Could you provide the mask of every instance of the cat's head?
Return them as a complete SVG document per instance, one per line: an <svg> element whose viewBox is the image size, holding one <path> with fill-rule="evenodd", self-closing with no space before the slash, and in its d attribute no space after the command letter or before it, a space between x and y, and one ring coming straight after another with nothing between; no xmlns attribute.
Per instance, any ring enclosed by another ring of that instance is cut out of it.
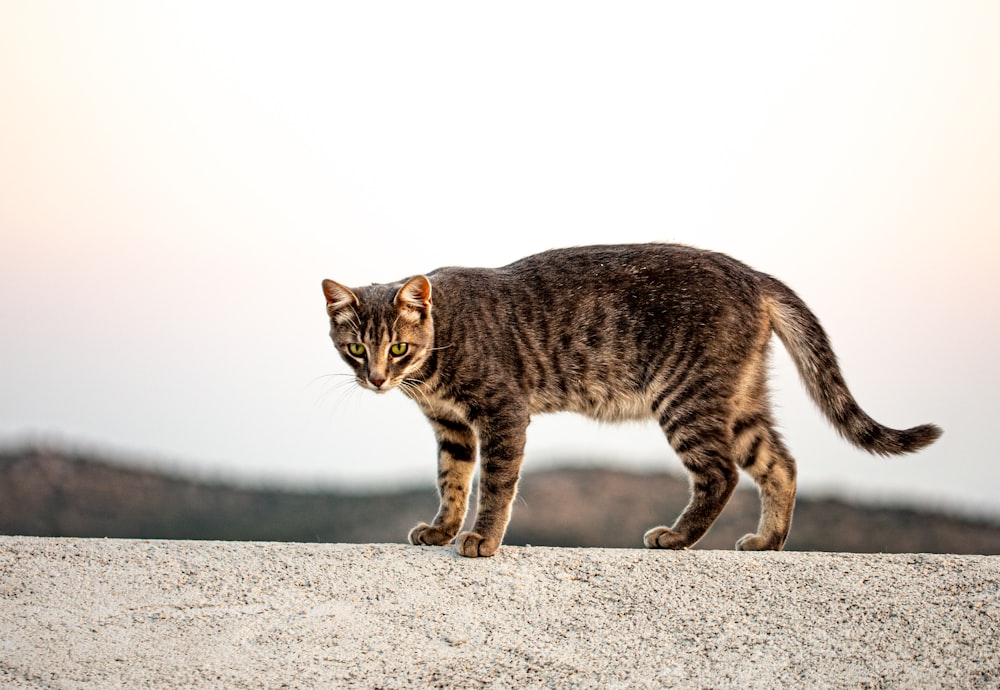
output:
<svg viewBox="0 0 1000 690"><path fill-rule="evenodd" d="M415 276L401 285L373 285L352 290L331 280L323 280L323 286L331 327L330 336L339 353L354 370L358 382L362 387L381 393L403 384L418 372L433 350L433 323L431 315L431 282L424 276Z"/></svg>

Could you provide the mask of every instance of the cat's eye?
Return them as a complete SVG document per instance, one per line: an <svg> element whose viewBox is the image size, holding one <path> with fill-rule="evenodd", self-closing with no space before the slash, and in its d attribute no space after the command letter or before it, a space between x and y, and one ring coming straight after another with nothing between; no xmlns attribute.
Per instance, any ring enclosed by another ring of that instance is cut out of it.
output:
<svg viewBox="0 0 1000 690"><path fill-rule="evenodd" d="M357 343L348 343L347 348L349 354L355 357L362 357L365 352L365 348L363 344Z"/></svg>
<svg viewBox="0 0 1000 690"><path fill-rule="evenodd" d="M390 346L390 354L395 357L400 357L406 354L408 350L408 343L395 343Z"/></svg>

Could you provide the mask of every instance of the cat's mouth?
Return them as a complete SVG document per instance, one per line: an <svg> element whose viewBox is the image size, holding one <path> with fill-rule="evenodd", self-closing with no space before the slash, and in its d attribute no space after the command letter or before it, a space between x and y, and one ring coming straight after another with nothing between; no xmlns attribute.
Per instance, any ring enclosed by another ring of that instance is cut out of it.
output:
<svg viewBox="0 0 1000 690"><path fill-rule="evenodd" d="M385 393L395 387L394 383L383 379L359 379L359 383L362 387L379 394Z"/></svg>

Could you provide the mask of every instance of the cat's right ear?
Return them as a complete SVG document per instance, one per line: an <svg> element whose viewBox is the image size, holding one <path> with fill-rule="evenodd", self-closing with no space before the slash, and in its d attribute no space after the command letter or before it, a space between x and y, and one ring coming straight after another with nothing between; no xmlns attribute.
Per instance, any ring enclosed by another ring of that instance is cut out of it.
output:
<svg viewBox="0 0 1000 690"><path fill-rule="evenodd" d="M355 294L348 288L327 278L322 284L329 316L337 322L345 322L351 320L353 307L357 306L359 302Z"/></svg>
<svg viewBox="0 0 1000 690"><path fill-rule="evenodd" d="M418 320L430 315L432 301L431 296L432 289L429 279L421 274L408 280L398 291L394 300L397 310L402 314L415 316Z"/></svg>

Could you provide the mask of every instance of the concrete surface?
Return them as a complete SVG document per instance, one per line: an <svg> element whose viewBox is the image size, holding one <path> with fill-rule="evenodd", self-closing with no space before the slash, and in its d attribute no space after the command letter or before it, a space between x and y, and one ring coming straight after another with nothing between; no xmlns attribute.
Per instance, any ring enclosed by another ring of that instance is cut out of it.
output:
<svg viewBox="0 0 1000 690"><path fill-rule="evenodd" d="M579 549L504 547L494 559L459 558L451 548L405 546L96 540L0 537L0 682L4 688L555 687L1000 688L1000 557Z"/></svg>

